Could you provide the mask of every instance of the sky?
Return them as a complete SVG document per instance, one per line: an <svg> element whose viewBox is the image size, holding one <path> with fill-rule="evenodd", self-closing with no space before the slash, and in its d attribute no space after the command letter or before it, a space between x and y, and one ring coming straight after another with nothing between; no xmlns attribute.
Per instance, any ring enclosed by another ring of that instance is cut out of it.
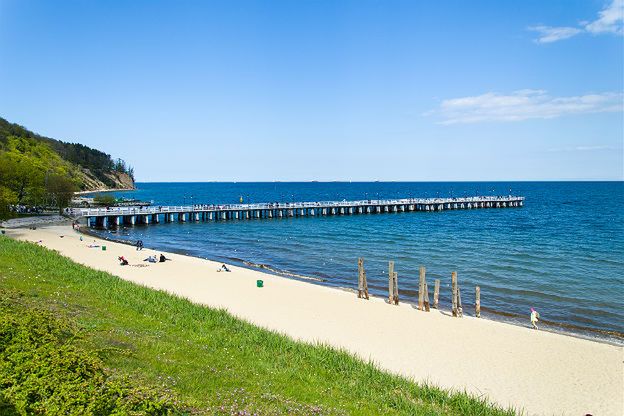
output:
<svg viewBox="0 0 624 416"><path fill-rule="evenodd" d="M134 167L137 181L371 181L624 180L624 0L339 1L88 1L0 0L0 116L45 136L85 144L122 158Z"/></svg>

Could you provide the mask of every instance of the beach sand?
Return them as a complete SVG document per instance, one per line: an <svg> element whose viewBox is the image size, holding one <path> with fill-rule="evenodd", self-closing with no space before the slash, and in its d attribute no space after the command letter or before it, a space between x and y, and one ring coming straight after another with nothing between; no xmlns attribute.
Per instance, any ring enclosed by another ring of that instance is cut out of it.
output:
<svg viewBox="0 0 624 416"><path fill-rule="evenodd" d="M409 377L421 382L427 381L448 389L464 390L489 399L499 404L525 410L525 414L568 415L624 415L624 347L547 332L532 330L526 327L470 317L458 319L436 310L427 313L418 311L409 305L391 306L381 299L361 300L353 293L268 274L230 265L231 273L217 272L221 263L169 253L164 254L174 261L153 264L141 261L149 255L162 253L147 249L139 252L130 246L84 236L84 241L79 241L79 235L68 226L52 226L35 230L22 229L6 230L9 236L30 241L42 241L42 245L55 250L77 262L145 286L170 292L207 306L224 308L234 315L259 326L282 333L301 341L325 343L349 351L366 360L372 360L381 368ZM149 264L149 267L120 266L116 257L124 255L131 264ZM94 241L107 247L106 251L86 247ZM264 280L264 288L256 288L256 279ZM358 279L354 273L354 286Z"/></svg>

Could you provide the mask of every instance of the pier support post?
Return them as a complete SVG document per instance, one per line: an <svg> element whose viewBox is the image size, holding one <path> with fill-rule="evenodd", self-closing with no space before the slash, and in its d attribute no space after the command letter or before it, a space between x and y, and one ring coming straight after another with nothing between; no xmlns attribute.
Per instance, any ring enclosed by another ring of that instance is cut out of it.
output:
<svg viewBox="0 0 624 416"><path fill-rule="evenodd" d="M368 289L365 268L364 270L363 258L359 258L358 261L358 298L362 298L369 299Z"/></svg>
<svg viewBox="0 0 624 416"><path fill-rule="evenodd" d="M434 302L433 307L436 309L438 309L439 305L438 306L439 297L440 281L439 279L435 279L434 288Z"/></svg>
<svg viewBox="0 0 624 416"><path fill-rule="evenodd" d="M476 286L475 291L475 315L478 319L480 316L480 287L478 286Z"/></svg>

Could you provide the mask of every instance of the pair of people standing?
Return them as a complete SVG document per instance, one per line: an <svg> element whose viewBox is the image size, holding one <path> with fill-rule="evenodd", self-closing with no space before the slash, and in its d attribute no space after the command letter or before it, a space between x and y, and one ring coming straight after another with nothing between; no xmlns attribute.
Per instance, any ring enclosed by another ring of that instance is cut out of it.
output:
<svg viewBox="0 0 624 416"><path fill-rule="evenodd" d="M143 241L141 240L137 240L136 245L136 250L139 251L143 249Z"/></svg>

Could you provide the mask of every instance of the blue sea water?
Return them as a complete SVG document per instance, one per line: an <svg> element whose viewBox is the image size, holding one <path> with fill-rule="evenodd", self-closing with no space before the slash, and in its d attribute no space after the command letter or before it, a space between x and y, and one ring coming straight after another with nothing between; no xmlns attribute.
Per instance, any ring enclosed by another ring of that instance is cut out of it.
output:
<svg viewBox="0 0 624 416"><path fill-rule="evenodd" d="M395 260L401 300L417 302L419 265L425 265L431 293L434 279L441 279L440 303L444 309L450 306L450 273L457 270L465 312L473 312L475 285L481 286L481 303L485 316L527 323L530 307L537 307L546 326L574 332L593 333L620 340L624 329L624 182L483 182L431 183L381 182L361 183L333 182L277 183L138 183L138 190L116 195L150 201L156 205L209 204L249 202L276 202L413 197L437 197L514 194L527 197L523 208L407 213L164 224L126 227L113 232L100 230L105 236L131 241L142 239L148 247L224 261L267 265L276 270L322 279L315 283L338 287L355 288L357 284L357 257L364 257L371 294L387 296L387 261Z"/></svg>

